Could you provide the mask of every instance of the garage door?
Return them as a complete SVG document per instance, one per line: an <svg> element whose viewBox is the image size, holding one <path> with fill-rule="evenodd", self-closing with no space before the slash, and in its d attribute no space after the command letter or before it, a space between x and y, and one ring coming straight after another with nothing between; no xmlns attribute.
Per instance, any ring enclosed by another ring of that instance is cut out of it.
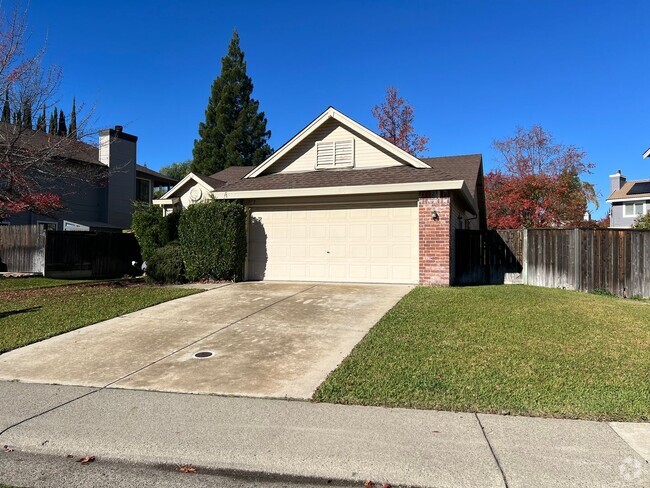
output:
<svg viewBox="0 0 650 488"><path fill-rule="evenodd" d="M418 283L418 220L417 201L385 205L313 207L252 208L249 236L248 278L254 280L290 280L389 283Z"/></svg>

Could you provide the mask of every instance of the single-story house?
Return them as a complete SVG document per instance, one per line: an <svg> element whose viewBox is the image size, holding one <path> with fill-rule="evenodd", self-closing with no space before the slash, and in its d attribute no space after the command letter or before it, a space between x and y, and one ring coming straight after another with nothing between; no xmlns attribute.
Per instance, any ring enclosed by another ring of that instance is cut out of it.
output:
<svg viewBox="0 0 650 488"><path fill-rule="evenodd" d="M39 225L48 230L118 230L130 228L134 202L138 201L152 203L154 188L164 187L169 188L179 182L137 163L137 137L125 132L120 125L114 128L100 131L98 147L79 141L71 145L64 158L76 164L96 166L100 171L105 173L104 184L94 184L89 181L80 181L62 177L55 181L48 182L50 191L61 196L63 209L52 215L42 215L29 211L13 215L0 223L4 225ZM24 136L29 143L44 146L59 144L58 136L35 130Z"/></svg>
<svg viewBox="0 0 650 488"><path fill-rule="evenodd" d="M403 283L430 285L448 285L453 283L455 233L456 229L485 229L486 219L482 158L480 154L419 159L407 153L338 111L330 107L257 167L231 167L208 177L190 174L154 203L162 206L167 213L210 198L240 200L249 210L248 247L246 277L250 280L291 280L345 282Z"/></svg>

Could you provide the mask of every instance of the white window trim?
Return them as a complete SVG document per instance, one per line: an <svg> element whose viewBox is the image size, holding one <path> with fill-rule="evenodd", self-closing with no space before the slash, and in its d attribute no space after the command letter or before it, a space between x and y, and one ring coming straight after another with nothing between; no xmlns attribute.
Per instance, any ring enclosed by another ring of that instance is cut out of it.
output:
<svg viewBox="0 0 650 488"><path fill-rule="evenodd" d="M623 205L623 216L627 218L637 218L649 212L650 208L647 201L640 202L628 202ZM628 205L638 205L640 204L643 206L641 214L632 213L628 213Z"/></svg>
<svg viewBox="0 0 650 488"><path fill-rule="evenodd" d="M316 153L316 160L313 167L318 170L340 168L353 168L355 165L355 142L353 137L349 139L327 141L318 141L315 143ZM336 157L337 145L344 144L350 144L351 148L351 160L344 163L336 163ZM323 146L326 145L332 145L332 162L327 164L319 164L318 159L318 150L319 146Z"/></svg>

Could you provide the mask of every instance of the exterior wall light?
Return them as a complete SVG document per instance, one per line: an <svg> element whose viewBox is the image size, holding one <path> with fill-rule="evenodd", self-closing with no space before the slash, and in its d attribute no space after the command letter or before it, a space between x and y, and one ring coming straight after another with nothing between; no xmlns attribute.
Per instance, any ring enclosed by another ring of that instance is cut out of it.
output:
<svg viewBox="0 0 650 488"><path fill-rule="evenodd" d="M439 220L439 216L438 212L434 209L432 212L431 216L432 220Z"/></svg>

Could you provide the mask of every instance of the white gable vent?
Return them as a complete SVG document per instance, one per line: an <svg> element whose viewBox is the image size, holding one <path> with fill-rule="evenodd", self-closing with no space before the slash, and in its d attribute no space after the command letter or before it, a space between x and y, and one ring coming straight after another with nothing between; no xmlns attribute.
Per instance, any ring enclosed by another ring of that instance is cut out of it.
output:
<svg viewBox="0 0 650 488"><path fill-rule="evenodd" d="M337 168L354 167L354 139L346 139L348 140L330 141L320 141L316 142L316 169L328 169Z"/></svg>

